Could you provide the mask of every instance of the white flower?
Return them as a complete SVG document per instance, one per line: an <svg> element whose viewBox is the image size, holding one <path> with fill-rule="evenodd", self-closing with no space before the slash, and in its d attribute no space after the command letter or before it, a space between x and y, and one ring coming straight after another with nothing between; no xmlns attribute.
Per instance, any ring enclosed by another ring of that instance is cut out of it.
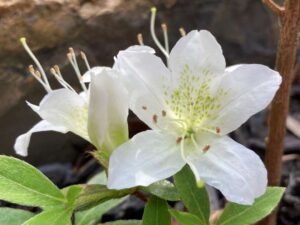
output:
<svg viewBox="0 0 300 225"><path fill-rule="evenodd" d="M52 73L64 88L56 90L52 90L45 74L45 73L23 39L25 48L37 63L40 72L34 70L32 66L30 68L32 75L36 77L40 83L44 86L48 93L42 100L38 106L28 103L28 105L43 119L27 132L21 135L17 138L14 146L16 153L23 156L27 156L30 139L33 133L43 131L55 131L63 133L70 132L74 133L95 145L98 150L102 150L109 153L118 146L128 139L128 128L127 124L128 108L128 96L127 91L120 81L118 71L106 67L96 71L92 68L88 71L94 71L91 77L91 83L88 91L81 77L73 50L70 51L69 59L76 72L83 90L79 95L63 78L57 66L51 69Z"/></svg>
<svg viewBox="0 0 300 225"><path fill-rule="evenodd" d="M281 82L281 78L279 74L265 66L256 64L235 66L225 69L225 60L220 46L212 35L207 31L191 31L187 36L181 38L172 50L169 57L169 69L165 66L160 58L146 51L127 51L122 51L118 54L116 63L124 74L130 95L130 109L152 129L138 134L115 150L111 155L109 167L108 187L112 189L121 189L136 186L145 186L176 174L186 163L190 166L198 182L202 180L220 190L229 201L245 204L252 204L255 198L265 193L267 182L266 170L261 160L254 152L239 144L226 135L236 129L251 116L266 107L274 96Z"/></svg>

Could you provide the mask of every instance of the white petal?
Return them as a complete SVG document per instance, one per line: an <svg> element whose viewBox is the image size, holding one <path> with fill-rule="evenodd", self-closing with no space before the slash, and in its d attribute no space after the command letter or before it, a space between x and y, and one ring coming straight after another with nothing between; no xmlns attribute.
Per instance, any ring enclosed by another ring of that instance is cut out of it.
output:
<svg viewBox="0 0 300 225"><path fill-rule="evenodd" d="M39 106L33 104L27 101L26 100L27 105L35 112L38 114L39 114Z"/></svg>
<svg viewBox="0 0 300 225"><path fill-rule="evenodd" d="M83 82L87 83L91 82L91 76L93 75L97 75L101 73L103 69L106 69L110 67L104 67L96 66L98 67L94 67L89 70L82 76Z"/></svg>
<svg viewBox="0 0 300 225"><path fill-rule="evenodd" d="M197 141L200 148L195 150L187 156L187 162L191 167L195 175L197 180L203 180L208 184L220 190L226 198L227 200L241 204L252 204L256 198L260 196L265 192L267 184L267 173L264 165L258 156L252 151L234 141L230 138L226 136L220 137L210 135L206 135L199 138ZM205 154L201 153L201 149L203 149L209 145L209 149Z"/></svg>
<svg viewBox="0 0 300 225"><path fill-rule="evenodd" d="M121 146L113 152L110 158L108 174L108 187L111 189L119 189L128 188L136 186L147 186L155 182L171 176L180 170L185 164L185 163L181 156L179 146L176 142L176 139L172 136L167 135L157 131L146 131L136 135L129 141Z"/></svg>
<svg viewBox="0 0 300 225"><path fill-rule="evenodd" d="M55 131L63 133L65 133L68 131L63 127L53 125L48 122L44 120L43 120L39 122L27 132L17 137L16 142L15 140L14 148L16 152L16 153L22 156L27 156L28 154L28 148L32 134L36 132L49 131Z"/></svg>
<svg viewBox="0 0 300 225"><path fill-rule="evenodd" d="M90 90L89 116L88 129L89 135L93 144L97 146L99 149L104 142L104 148L108 148L108 150L112 150L128 139L128 128L127 124L128 110L129 112L128 105L129 100L127 91L121 82L118 72L109 68L101 70L103 71L98 75L92 75Z"/></svg>
<svg viewBox="0 0 300 225"><path fill-rule="evenodd" d="M205 30L199 31L195 30L190 32L185 36L180 39L176 44L172 50L170 54L169 63L170 69L175 77L173 78L178 80L183 72L183 70L187 65L193 75L198 76L202 76L201 70L208 70L212 75L216 75L223 74L225 70L225 60L222 51L221 47L211 33Z"/></svg>
<svg viewBox="0 0 300 225"><path fill-rule="evenodd" d="M151 128L155 129L156 125L153 120L154 115L160 116L163 110L168 111L165 107L164 93L165 89L164 85L169 85L170 77L170 73L163 63L160 58L148 52L140 51L133 51L122 51L118 54L117 61L118 66L124 76L124 80L130 93L130 109L144 122Z"/></svg>
<svg viewBox="0 0 300 225"><path fill-rule="evenodd" d="M250 117L254 114L266 108L273 98L281 82L281 77L278 72L274 71L263 65L251 64L253 65L244 65L238 66L232 69L231 72L226 73L221 79L219 88L229 92L226 96L221 96L220 100L222 105L221 109L217 114L217 118L209 123L213 127L219 127L221 131L221 134L226 134L236 129L246 121Z"/></svg>
<svg viewBox="0 0 300 225"><path fill-rule="evenodd" d="M45 120L54 125L59 126L66 127L70 131L76 134L89 141L88 132L87 130L88 116L87 102L78 94L67 89L58 89L51 92L44 97L40 104L39 115Z"/></svg>

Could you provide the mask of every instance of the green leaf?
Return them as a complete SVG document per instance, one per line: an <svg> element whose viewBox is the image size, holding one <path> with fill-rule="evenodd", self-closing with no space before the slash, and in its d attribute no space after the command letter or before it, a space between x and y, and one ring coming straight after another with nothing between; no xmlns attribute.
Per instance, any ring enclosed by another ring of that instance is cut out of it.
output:
<svg viewBox="0 0 300 225"><path fill-rule="evenodd" d="M171 220L170 215L168 211L168 205L166 201L157 197L153 195L152 195L150 199L146 205L145 208L143 216L143 225L169 225L171 224Z"/></svg>
<svg viewBox="0 0 300 225"><path fill-rule="evenodd" d="M256 199L255 203L250 206L241 205L234 203L229 203L226 207L219 220L218 221L217 225L245 225L252 224L260 220L272 212L272 211L278 204L284 192L285 188L277 187L268 187L266 193L262 196Z"/></svg>
<svg viewBox="0 0 300 225"><path fill-rule="evenodd" d="M0 156L0 199L11 202L19 204L32 206L36 206L44 208L53 206L57 205L61 205L65 203L65 199L63 195L60 191L50 180L34 167L22 161L12 157L4 156Z"/></svg>
<svg viewBox="0 0 300 225"><path fill-rule="evenodd" d="M196 216L190 213L178 211L173 209L169 209L170 214L176 219L176 221L183 225L204 225L200 219Z"/></svg>
<svg viewBox="0 0 300 225"><path fill-rule="evenodd" d="M113 199L121 198L129 194L134 193L135 189L112 190L108 189L105 185L88 185L83 188L83 189L76 201L76 205L75 210L85 210L100 204L106 201Z"/></svg>
<svg viewBox="0 0 300 225"><path fill-rule="evenodd" d="M150 186L146 187L140 187L140 189L146 192L148 192L156 196L168 201L179 201L180 199L180 197L174 185L170 182L166 180L162 180L152 184Z"/></svg>
<svg viewBox="0 0 300 225"><path fill-rule="evenodd" d="M76 206L76 201L82 192L84 188L83 185L71 185L73 186L69 186L63 189L62 188L62 192L65 194L67 201L66 207L73 211Z"/></svg>
<svg viewBox="0 0 300 225"><path fill-rule="evenodd" d="M76 213L75 216L76 225L95 225L101 219L102 215L111 209L118 205L123 201L126 199L124 198L120 198L122 199L116 199L110 200L99 205L90 209L82 211Z"/></svg>
<svg viewBox="0 0 300 225"><path fill-rule="evenodd" d="M52 210L48 210L41 213L22 224L23 225L55 225L53 224L62 225L71 225L71 220L72 212L71 210L67 210L63 208L56 208Z"/></svg>
<svg viewBox="0 0 300 225"><path fill-rule="evenodd" d="M101 225L142 225L142 221L138 220L118 220L120 221L109 222L102 224L98 224Z"/></svg>
<svg viewBox="0 0 300 225"><path fill-rule="evenodd" d="M208 222L210 214L210 205L208 195L204 185L202 187L198 187L195 179L194 175L191 170L187 165L183 169L174 176L175 184L175 185L180 196L182 201L189 211L191 213L197 216L200 220L202 224L208 224Z"/></svg>
<svg viewBox="0 0 300 225"><path fill-rule="evenodd" d="M3 225L21 225L26 221L30 219L30 218L34 216L34 214L28 211L26 211L24 210L11 208L1 207L0 210L0 224Z"/></svg>

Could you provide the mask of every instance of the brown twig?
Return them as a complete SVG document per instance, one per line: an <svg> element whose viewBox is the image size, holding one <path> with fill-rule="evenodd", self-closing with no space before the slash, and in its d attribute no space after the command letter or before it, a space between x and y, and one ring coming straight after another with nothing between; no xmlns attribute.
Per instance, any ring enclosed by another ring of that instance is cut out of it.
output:
<svg viewBox="0 0 300 225"><path fill-rule="evenodd" d="M281 172L282 168L282 160L284 141L286 130L286 121L288 113L291 84L293 79L293 70L295 63L296 54L300 21L300 0L285 0L284 5L284 14L280 16L281 21L280 36L277 53L276 64L276 68L282 76L282 84L271 105L269 117L269 131L267 141L267 146L265 158L265 162L268 172L268 184L271 186L276 186L280 185ZM260 225L276 225L276 213L274 213L261 222ZM278 9L274 8L274 4L270 1L264 1L278 16Z"/></svg>
<svg viewBox="0 0 300 225"><path fill-rule="evenodd" d="M281 6L280 6L272 0L262 0L262 2L268 6L275 14L279 16L283 16L285 11L285 8Z"/></svg>

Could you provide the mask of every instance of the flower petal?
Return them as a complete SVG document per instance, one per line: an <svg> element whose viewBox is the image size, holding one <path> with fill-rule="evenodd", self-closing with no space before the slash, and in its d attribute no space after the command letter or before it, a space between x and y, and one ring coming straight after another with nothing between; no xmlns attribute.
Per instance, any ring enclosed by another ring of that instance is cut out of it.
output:
<svg viewBox="0 0 300 225"><path fill-rule="evenodd" d="M221 102L222 106L215 119L209 122L211 127L219 127L222 134L226 134L236 129L254 114L264 109L270 103L279 87L281 81L281 77L278 72L274 71L263 65L252 64L250 65L243 65L233 68L221 78L219 88L229 92L226 96L221 96Z"/></svg>
<svg viewBox="0 0 300 225"><path fill-rule="evenodd" d="M63 127L89 141L88 132L87 130L88 116L87 102L81 96L74 92L67 89L58 89L51 92L44 97L40 104L39 115L45 120L54 125Z"/></svg>
<svg viewBox="0 0 300 225"><path fill-rule="evenodd" d="M105 150L111 151L128 139L128 127L127 123L128 111L128 102L129 102L127 90L122 84L118 72L109 68L105 68L99 75L92 75L92 80L90 86L90 96L89 111L88 128L89 136L93 144L100 149L103 143Z"/></svg>
<svg viewBox="0 0 300 225"><path fill-rule="evenodd" d="M260 196L265 192L267 184L267 173L264 164L254 152L239 144L227 136L219 137L218 136L209 134L210 135L200 135L201 137L197 139L198 144L201 149L196 149L189 154L186 159L188 164L190 165L195 175L197 180L203 180L208 184L220 190L226 198L227 200L241 204L252 204L256 198ZM207 152L203 154L200 150L206 148Z"/></svg>
<svg viewBox="0 0 300 225"><path fill-rule="evenodd" d="M126 50L119 53L116 62L124 77L124 81L130 93L130 109L144 122L153 129L157 128L156 123L153 119L154 115L158 116L162 115L162 111L168 111L165 107L164 93L165 89L164 85L169 83L171 75L169 71L159 57L156 56L146 51L138 51Z"/></svg>
<svg viewBox="0 0 300 225"><path fill-rule="evenodd" d="M225 70L225 60L222 51L221 47L218 43L213 35L209 32L205 30L197 31L198 30L193 30L179 40L171 51L169 61L169 66L173 76L175 76L174 79L178 80L183 72L183 70L187 65L192 74L198 76L203 76L202 70L209 71L210 74L215 75L223 74Z"/></svg>
<svg viewBox="0 0 300 225"><path fill-rule="evenodd" d="M171 176L180 170L185 164L185 163L181 156L179 146L176 142L176 139L172 136L164 134L158 131L146 131L136 135L130 140L115 150L112 154L110 158L108 174L108 187L111 189L123 189L141 185L142 186L147 186L155 182Z"/></svg>
<svg viewBox="0 0 300 225"><path fill-rule="evenodd" d="M16 152L16 153L22 156L27 156L28 154L28 148L32 134L36 132L49 131L55 131L63 133L65 133L68 131L63 127L53 125L48 122L44 120L43 120L39 122L27 132L17 137L16 142L15 140L14 148Z"/></svg>
<svg viewBox="0 0 300 225"><path fill-rule="evenodd" d="M97 75L101 73L103 69L106 69L110 67L103 67L97 66L95 67L94 67L89 70L82 76L83 82L87 83L91 82L91 76L93 75Z"/></svg>

